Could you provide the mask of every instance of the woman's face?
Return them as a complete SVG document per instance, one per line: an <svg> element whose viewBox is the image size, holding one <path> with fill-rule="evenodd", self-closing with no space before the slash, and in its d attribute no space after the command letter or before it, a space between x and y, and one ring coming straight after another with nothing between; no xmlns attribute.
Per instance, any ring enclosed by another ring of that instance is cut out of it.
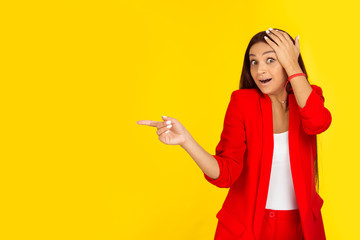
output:
<svg viewBox="0 0 360 240"><path fill-rule="evenodd" d="M271 95L278 95L282 94L283 89L284 85L287 80L287 76L286 72L278 60L275 51L266 43L262 42L258 42L251 47L249 53L250 69L251 75L253 79L258 87L264 94ZM267 79L272 79L263 83L259 80L264 80Z"/></svg>

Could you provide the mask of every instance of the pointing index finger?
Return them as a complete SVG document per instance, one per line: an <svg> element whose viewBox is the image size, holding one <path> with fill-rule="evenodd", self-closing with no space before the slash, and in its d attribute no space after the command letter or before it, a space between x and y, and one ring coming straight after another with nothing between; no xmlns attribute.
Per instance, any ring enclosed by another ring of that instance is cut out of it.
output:
<svg viewBox="0 0 360 240"><path fill-rule="evenodd" d="M155 127L157 127L158 124L162 122L160 122L151 120L140 120L136 122L138 123L137 124L141 125L145 125Z"/></svg>

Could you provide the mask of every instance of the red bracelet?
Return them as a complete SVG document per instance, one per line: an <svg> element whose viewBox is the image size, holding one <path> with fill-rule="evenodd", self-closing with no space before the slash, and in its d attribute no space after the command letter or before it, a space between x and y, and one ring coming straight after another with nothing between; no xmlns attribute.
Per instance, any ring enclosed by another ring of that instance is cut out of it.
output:
<svg viewBox="0 0 360 240"><path fill-rule="evenodd" d="M285 103L285 97L286 87L289 82L290 82L290 78L291 79L298 76L302 76L306 77L305 73L296 73L298 74L294 74L288 77L288 79L283 86L284 88L284 100L283 98L282 103ZM292 90L292 88L289 89Z"/></svg>
<svg viewBox="0 0 360 240"><path fill-rule="evenodd" d="M302 76L306 77L305 73L296 73L298 74L294 74L288 77L288 81L290 81L290 79L291 79L298 76Z"/></svg>

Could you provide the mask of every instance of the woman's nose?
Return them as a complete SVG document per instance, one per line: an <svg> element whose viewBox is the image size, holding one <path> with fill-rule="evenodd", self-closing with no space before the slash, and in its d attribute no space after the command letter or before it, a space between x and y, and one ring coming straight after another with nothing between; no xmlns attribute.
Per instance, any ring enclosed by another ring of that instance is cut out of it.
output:
<svg viewBox="0 0 360 240"><path fill-rule="evenodd" d="M258 72L258 73L262 74L260 73L265 73L267 70L267 68L265 64L261 63L258 64L258 70L257 68Z"/></svg>

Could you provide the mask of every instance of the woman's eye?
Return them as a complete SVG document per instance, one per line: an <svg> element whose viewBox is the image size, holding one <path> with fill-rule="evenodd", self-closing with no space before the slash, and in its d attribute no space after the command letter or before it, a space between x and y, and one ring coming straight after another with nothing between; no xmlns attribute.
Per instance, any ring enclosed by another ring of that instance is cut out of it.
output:
<svg viewBox="0 0 360 240"><path fill-rule="evenodd" d="M269 63L273 62L275 60L272 58L268 58L267 61ZM272 61L269 61L270 60Z"/></svg>
<svg viewBox="0 0 360 240"><path fill-rule="evenodd" d="M253 65L257 62L254 60L253 59L250 63L252 64L250 65Z"/></svg>

